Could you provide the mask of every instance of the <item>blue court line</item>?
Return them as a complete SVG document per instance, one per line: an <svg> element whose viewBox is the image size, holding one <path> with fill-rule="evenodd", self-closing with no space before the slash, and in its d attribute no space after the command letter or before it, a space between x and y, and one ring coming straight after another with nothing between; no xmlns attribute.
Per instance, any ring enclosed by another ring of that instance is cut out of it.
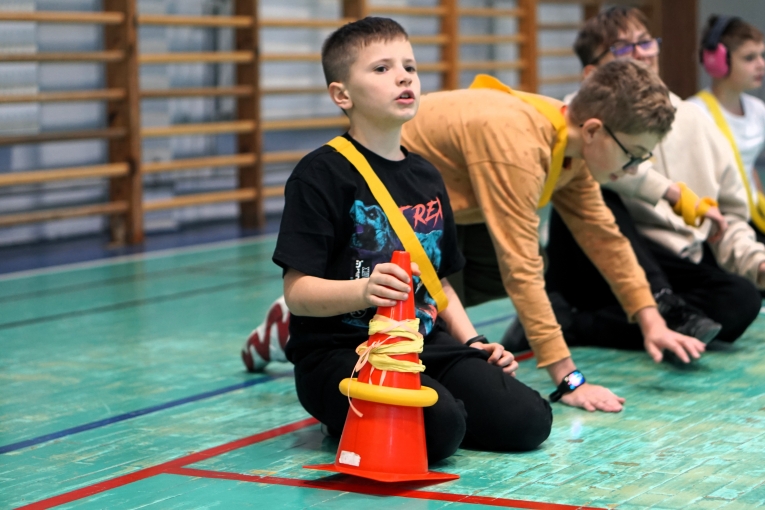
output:
<svg viewBox="0 0 765 510"><path fill-rule="evenodd" d="M513 319L518 315L516 314L510 314L505 316L485 320L480 322L474 323L474 328L478 328Z"/></svg>
<svg viewBox="0 0 765 510"><path fill-rule="evenodd" d="M0 455L63 437L94 429L174 407L201 400L271 381L277 378L284 377L290 374L279 374L246 381L233 385L152 406L70 428L11 444L0 446Z"/></svg>

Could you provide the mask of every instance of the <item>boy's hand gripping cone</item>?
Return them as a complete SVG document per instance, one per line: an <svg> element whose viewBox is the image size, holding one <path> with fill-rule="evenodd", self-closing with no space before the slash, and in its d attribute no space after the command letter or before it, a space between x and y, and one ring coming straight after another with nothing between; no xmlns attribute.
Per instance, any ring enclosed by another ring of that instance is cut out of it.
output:
<svg viewBox="0 0 765 510"><path fill-rule="evenodd" d="M339 390L352 400L334 464L313 465L306 468L345 473L385 482L413 481L420 480L443 481L458 479L458 475L428 471L424 424L422 408L435 404L438 398L435 390L420 385L420 373L424 368L417 354L422 351L422 336L418 331L418 321L415 314L410 257L408 252L395 251L391 261L404 269L410 277L410 292L407 300L398 302L394 307L378 307L378 313L370 323L370 339L357 348L360 357L356 367L358 378L342 380Z"/></svg>

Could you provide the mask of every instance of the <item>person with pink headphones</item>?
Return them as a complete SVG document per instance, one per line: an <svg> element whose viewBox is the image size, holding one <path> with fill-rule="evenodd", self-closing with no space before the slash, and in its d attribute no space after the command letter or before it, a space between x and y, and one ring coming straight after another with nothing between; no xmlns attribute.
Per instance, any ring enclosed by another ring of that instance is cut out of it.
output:
<svg viewBox="0 0 765 510"><path fill-rule="evenodd" d="M714 15L709 18L701 40L700 60L705 70L713 80L711 88L700 92L689 100L702 108L715 122L729 141L735 154L743 182L748 193L751 222L759 242L765 242L765 198L761 181L755 169L756 160L765 147L765 104L760 98L744 93L761 87L765 76L765 45L762 32L740 18Z"/></svg>

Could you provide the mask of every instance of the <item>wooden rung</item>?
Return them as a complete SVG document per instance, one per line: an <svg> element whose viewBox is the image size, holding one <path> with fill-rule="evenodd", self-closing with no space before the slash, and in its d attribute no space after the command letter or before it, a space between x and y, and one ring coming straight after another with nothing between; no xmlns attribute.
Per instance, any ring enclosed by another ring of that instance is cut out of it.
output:
<svg viewBox="0 0 765 510"><path fill-rule="evenodd" d="M184 170L212 167L237 166L246 166L253 165L256 161L255 155L251 153L241 154L217 156L182 159L169 161L142 163L141 170L144 174Z"/></svg>
<svg viewBox="0 0 765 510"><path fill-rule="evenodd" d="M544 49L538 49L538 57L564 57L575 56L574 51L570 48L548 48Z"/></svg>
<svg viewBox="0 0 765 510"><path fill-rule="evenodd" d="M127 175L129 171L129 166L126 162L102 165L77 167L19 172L0 174L0 187L30 184L64 180L71 180L104 177L111 177Z"/></svg>
<svg viewBox="0 0 765 510"><path fill-rule="evenodd" d="M0 218L0 227L5 227L14 225L79 217L98 215L109 215L124 214L128 209L128 203L123 201L114 202L66 208L60 208L47 210L1 215Z"/></svg>
<svg viewBox="0 0 765 510"><path fill-rule="evenodd" d="M223 27L245 28L252 26L252 18L249 16L219 16L215 15L207 16L190 16L174 15L152 14L141 14L137 16L138 24L147 25L184 26Z"/></svg>
<svg viewBox="0 0 765 510"><path fill-rule="evenodd" d="M0 136L0 145L28 144L49 142L68 141L91 139L108 139L121 138L126 136L127 132L125 128L118 127L88 130L46 132L35 134L22 135Z"/></svg>
<svg viewBox="0 0 765 510"><path fill-rule="evenodd" d="M514 34L510 35L464 35L459 37L459 42L462 44L498 44L521 43L525 42L525 36L522 34Z"/></svg>
<svg viewBox="0 0 765 510"><path fill-rule="evenodd" d="M166 137L192 135L229 133L242 133L255 131L255 121L232 121L228 122L181 124L166 126L141 128L141 136L145 138Z"/></svg>
<svg viewBox="0 0 765 510"><path fill-rule="evenodd" d="M572 22L570 23L537 23L537 30L579 30L583 26L583 22Z"/></svg>
<svg viewBox="0 0 765 510"><path fill-rule="evenodd" d="M473 17L521 17L525 15L522 9L479 8L459 8L458 12L460 16Z"/></svg>
<svg viewBox="0 0 765 510"><path fill-rule="evenodd" d="M169 98L192 97L206 97L229 96L248 96L254 93L252 86L234 86L232 87L213 87L191 88L160 89L140 90L140 96L145 99L150 98Z"/></svg>
<svg viewBox="0 0 765 510"><path fill-rule="evenodd" d="M415 16L433 16L442 17L447 14L447 9L442 6L427 7L407 6L397 6L371 5L367 9L369 14L383 14L392 15Z"/></svg>
<svg viewBox="0 0 765 510"><path fill-rule="evenodd" d="M114 88L113 89L93 90L58 92L46 92L35 94L22 94L0 95L0 104L36 102L64 102L87 101L97 101L101 100L114 101L125 99L125 93L124 89Z"/></svg>
<svg viewBox="0 0 765 510"><path fill-rule="evenodd" d="M467 62L458 62L458 68L462 70L514 70L523 69L525 66L525 62L521 61L471 61Z"/></svg>
<svg viewBox="0 0 765 510"><path fill-rule="evenodd" d="M561 84L574 83L578 83L582 80L582 76L579 74L572 74L570 75L563 75L544 77L539 78L540 85Z"/></svg>
<svg viewBox="0 0 765 510"><path fill-rule="evenodd" d="M113 50L109 51L87 52L55 52L33 53L0 53L0 62L99 62L117 62L123 60L124 56L123 52L119 50Z"/></svg>
<svg viewBox="0 0 765 510"><path fill-rule="evenodd" d="M321 53L265 53L260 55L260 60L264 62L285 61L321 61Z"/></svg>
<svg viewBox="0 0 765 510"><path fill-rule="evenodd" d="M317 86L315 87L277 87L261 88L260 92L264 95L274 95L297 94L312 94L327 93L327 86Z"/></svg>
<svg viewBox="0 0 765 510"><path fill-rule="evenodd" d="M424 63L417 63L417 72L439 72L448 70L449 66L447 62L428 62Z"/></svg>
<svg viewBox="0 0 765 510"><path fill-rule="evenodd" d="M344 116L339 116L335 117L300 119L276 120L264 121L261 123L263 131L271 131L294 130L305 129L336 128L346 128L350 125L348 118Z"/></svg>
<svg viewBox="0 0 765 510"><path fill-rule="evenodd" d="M139 55L138 60L140 64L200 63L237 62L250 62L254 59L253 52L247 51L235 51L233 52L179 52L167 53L145 54Z"/></svg>
<svg viewBox="0 0 765 510"><path fill-rule="evenodd" d="M38 22L41 23L64 23L87 24L108 24L106 25L121 24L124 20L124 15L120 12L63 12L47 11L25 12L8 12L0 12L0 21Z"/></svg>
<svg viewBox="0 0 765 510"><path fill-rule="evenodd" d="M175 197L167 199L144 202L143 207L144 211L152 211L177 208L209 204L213 203L251 201L255 199L258 195L257 190L249 188L227 191L204 193Z"/></svg>
<svg viewBox="0 0 765 510"><path fill-rule="evenodd" d="M266 164L295 163L301 160L309 152L297 150L295 151L286 151L270 152L262 154L263 163Z"/></svg>
<svg viewBox="0 0 765 510"><path fill-rule="evenodd" d="M330 19L279 19L273 18L271 19L260 19L258 23L260 27L279 28L337 28L355 20L352 18Z"/></svg>
<svg viewBox="0 0 765 510"><path fill-rule="evenodd" d="M410 36L409 38L410 42L414 45L444 45L448 42L449 38L446 34L435 34L437 35L415 36Z"/></svg>
<svg viewBox="0 0 765 510"><path fill-rule="evenodd" d="M285 187L283 186L271 186L262 188L262 194L263 198L283 197L284 191Z"/></svg>

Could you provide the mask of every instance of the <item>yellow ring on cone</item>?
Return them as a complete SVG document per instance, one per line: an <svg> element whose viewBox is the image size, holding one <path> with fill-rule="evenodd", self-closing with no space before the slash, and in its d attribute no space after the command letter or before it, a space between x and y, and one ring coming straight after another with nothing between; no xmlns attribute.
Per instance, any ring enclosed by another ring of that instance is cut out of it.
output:
<svg viewBox="0 0 765 510"><path fill-rule="evenodd" d="M396 405L414 407L428 407L433 405L437 402L438 398L436 391L429 387L422 386L420 389L406 389L381 386L359 382L356 378L347 378L342 380L339 386L340 391L343 395L367 401L392 405Z"/></svg>

